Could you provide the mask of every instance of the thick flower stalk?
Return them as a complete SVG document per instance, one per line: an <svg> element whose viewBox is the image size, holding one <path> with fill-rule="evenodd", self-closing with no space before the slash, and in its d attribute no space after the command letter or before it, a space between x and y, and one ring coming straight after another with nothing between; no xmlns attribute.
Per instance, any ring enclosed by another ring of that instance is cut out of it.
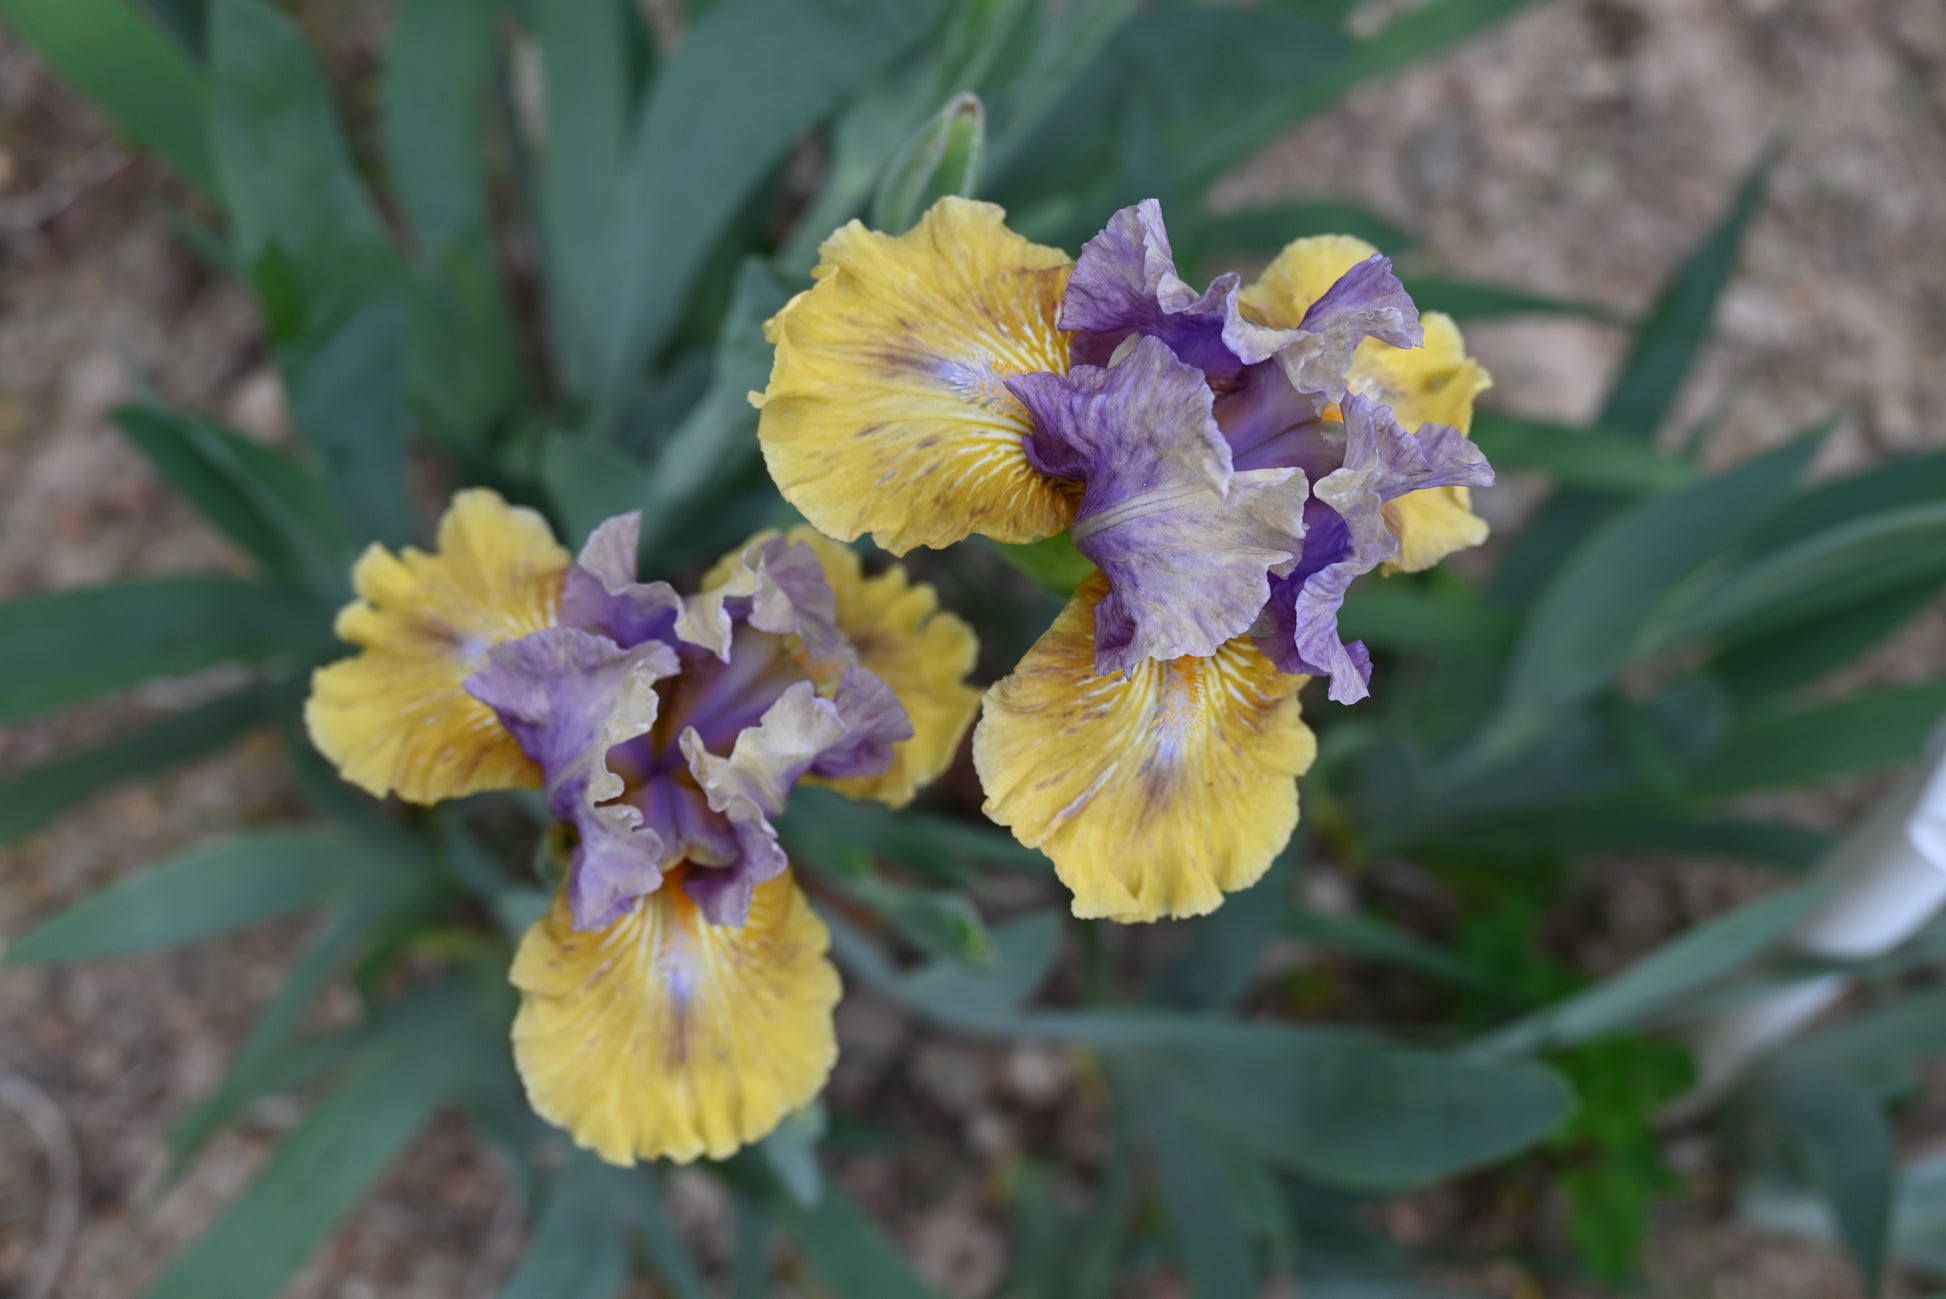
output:
<svg viewBox="0 0 1946 1299"><path fill-rule="evenodd" d="M721 1158L765 1133L820 1091L837 1054L831 1016L840 991L824 928L795 883L772 823L800 781L823 781L851 796L901 805L949 764L979 701L963 680L977 652L971 630L898 569L867 579L855 554L809 531L759 536L720 562L693 597L635 578L639 515L610 519L572 562L538 515L479 489L458 494L440 526L437 553L368 551L353 573L358 598L339 617L338 632L361 651L316 673L306 718L315 744L354 785L424 804L488 789L538 786L564 831L569 867L552 912L525 935L511 973L523 1000L514 1028L515 1059L535 1110L607 1160Z"/></svg>
<svg viewBox="0 0 1946 1299"><path fill-rule="evenodd" d="M905 236L876 235L854 221L825 242L815 284L769 322L776 362L759 404L762 449L778 487L819 531L849 541L865 533L896 554L980 534L1014 544L1071 532L1074 546L1099 569L1012 673L988 691L974 743L989 816L1050 856L1082 915L1133 921L1204 913L1261 876L1297 823L1297 782L1316 752L1296 694L1313 675L1329 677L1329 698L1349 704L1369 694L1370 654L1339 636L1338 614L1352 581L1376 569L1416 571L1486 537L1467 490L1493 481L1490 467L1466 436L1475 396L1489 384L1448 317L1419 314L1385 257L1355 238L1298 239L1249 287L1225 274L1199 294L1179 277L1155 201L1119 211L1076 261L1008 231L999 207L948 197Z"/></svg>

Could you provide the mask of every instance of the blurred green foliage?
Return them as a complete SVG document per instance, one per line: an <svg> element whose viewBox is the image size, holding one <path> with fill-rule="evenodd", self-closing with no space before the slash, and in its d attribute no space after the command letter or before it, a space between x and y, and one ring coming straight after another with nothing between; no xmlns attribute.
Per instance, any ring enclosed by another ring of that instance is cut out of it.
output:
<svg viewBox="0 0 1946 1299"><path fill-rule="evenodd" d="M530 1203L531 1245L503 1296L615 1295L640 1271L677 1297L766 1294L777 1241L828 1294L931 1295L878 1225L821 1171L818 1115L719 1168L738 1211L728 1274L708 1276L661 1211L658 1170L619 1173L571 1151L527 1110L506 1055L509 945L546 903L533 805L505 796L425 815L373 803L337 781L303 745L297 712L308 670L338 653L329 630L358 547L420 536L436 482L484 482L548 511L571 542L608 514L642 509L644 563L674 577L786 513L761 471L747 393L769 374L761 323L806 282L821 237L854 216L897 230L945 192L995 198L1028 235L1073 247L1120 204L1159 196L1185 269L1265 257L1294 236L1344 230L1402 251L1410 232L1328 196L1242 213L1209 206L1214 182L1289 125L1522 9L1525 0L1431 0L1355 37L1344 0L1201 4L1180 0L690 0L673 41L625 0L398 0L378 84L341 97L312 38L269 0L0 0L0 17L179 180L187 235L253 292L289 396L299 445L274 449L193 413L146 401L117 415L132 445L253 564L249 575L117 583L0 605L0 721L25 721L163 676L242 663L248 683L97 749L67 753L0 786L0 839L19 839L105 787L215 749L251 727L280 727L319 827L245 832L132 877L12 943L12 963L108 959L317 907L322 920L218 1090L183 1118L171 1144L177 1170L261 1096L301 1090L313 1103L240 1202L159 1280L151 1295L255 1299L277 1292L431 1114L456 1105L506 1158ZM1739 795L1877 770L1912 758L1946 695L1936 684L1832 698L1816 686L1915 617L1946 581L1946 454L1805 487L1824 427L1720 475L1662 436L1763 193L1766 160L1662 290L1591 428L1483 412L1476 435L1501 469L1547 476L1557 490L1484 585L1445 571L1361 587L1344 619L1382 658L1375 703L1322 721L1326 752L1305 788L1307 826L1349 866L1409 858L1462 909L1449 925L1413 911L1300 906L1298 847L1251 891L1183 931L1172 961L1146 982L1129 978L1120 936L1043 906L989 926L969 894L985 873L1046 874L1042 858L949 807L893 815L813 794L798 799L781 832L824 899L848 981L946 1034L1043 1041L1087 1059L1104 1088L1109 1151L1078 1202L1060 1170L1026 1159L1012 1176L1012 1299L1086 1299L1165 1259L1201 1299L1239 1299L1272 1275L1295 1274L1307 1299L1434 1295L1364 1218L1370 1199L1522 1156L1561 1163L1578 1257L1597 1276L1632 1272L1651 1202L1671 1186L1649 1121L1686 1079L1679 1050L1650 1039L1724 993L1803 976L1764 959L1818 895L1796 885L1696 928L1593 985L1535 943L1596 854L1708 852L1798 871L1823 851L1822 836L1745 810ZM1883 1090L1845 1072L1884 1043L1866 1034L1819 1064L1767 1075L1745 1103L1793 1139L1867 1275L1881 1274L1894 1186ZM1081 569L1059 541L1035 548L961 547L928 574L990 644L1015 653L1042 630ZM1271 945L1292 940L1409 989L1440 1018L1401 1038L1341 978L1330 1005L1369 1030L1262 1015L1256 976ZM1421 303L1469 319L1568 312L1623 327L1610 309L1407 272ZM310 1032L305 1011L335 981L356 989L366 1014L348 1031ZM1928 932L1909 963L1946 952Z"/></svg>

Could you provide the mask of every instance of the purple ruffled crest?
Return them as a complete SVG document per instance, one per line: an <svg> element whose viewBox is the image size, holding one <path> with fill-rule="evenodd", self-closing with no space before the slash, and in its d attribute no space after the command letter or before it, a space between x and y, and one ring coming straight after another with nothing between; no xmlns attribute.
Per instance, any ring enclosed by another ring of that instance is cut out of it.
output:
<svg viewBox="0 0 1946 1299"><path fill-rule="evenodd" d="M625 650L610 639L573 628L554 626L490 649L487 666L468 680L467 690L490 707L543 770L548 811L556 818L577 828L569 896L580 927L599 928L615 920L634 899L659 887L665 862L665 837L635 807L619 801L625 781L608 765L610 751L652 730L659 709L655 683L679 670L674 650L653 640Z"/></svg>
<svg viewBox="0 0 1946 1299"><path fill-rule="evenodd" d="M1260 647L1282 670L1329 676L1331 700L1352 703L1369 695L1370 657L1362 643L1344 644L1338 632L1338 614L1351 583L1397 553L1399 542L1384 519L1383 504L1414 491L1445 486L1487 486L1494 474L1481 451L1454 427L1427 424L1415 435L1400 427L1390 409L1358 393L1344 400L1344 452L1341 466L1318 480L1306 510L1308 527L1302 558L1286 575L1277 578L1257 636Z"/></svg>
<svg viewBox="0 0 1946 1299"><path fill-rule="evenodd" d="M1300 556L1307 483L1294 468L1237 472L1212 414L1213 395L1201 371L1181 361L1161 340L1145 334L1112 366L1078 365L1069 375L1029 374L1010 381L1010 388L1035 418L1026 450L1038 467L1085 484L1072 532L1076 547L1108 575L1110 589L1095 610L1097 672L1132 671L1143 659L1211 655L1226 641L1249 630L1269 595L1269 573L1287 570Z"/></svg>
<svg viewBox="0 0 1946 1299"><path fill-rule="evenodd" d="M682 600L667 582L640 583L636 578L641 516L639 510L611 518L594 530L565 578L560 611L560 624L604 635L620 645L633 646L651 639L672 642L676 620L682 609Z"/></svg>
<svg viewBox="0 0 1946 1299"><path fill-rule="evenodd" d="M725 579L686 601L664 583L639 583L634 576L639 517L625 514L598 527L566 579L560 625L496 647L466 687L492 709L543 771L549 812L577 830L568 895L578 929L603 929L658 886L679 862L691 865L683 884L713 923L742 925L755 887L786 868L770 818L780 813L792 787L806 775L838 777L875 774L891 765L894 745L914 733L906 711L886 684L861 665L835 622L835 598L814 550L776 536L747 546ZM820 694L817 680L836 683L829 699Z"/></svg>
<svg viewBox="0 0 1946 1299"><path fill-rule="evenodd" d="M1234 377L1244 366L1264 361L1296 336L1291 332L1271 329L1244 318L1238 306L1240 279L1233 273L1220 276L1200 295L1177 272L1158 201L1149 199L1114 213L1102 231L1084 246L1069 283L1058 325L1076 334L1071 353L1077 363L1106 366L1124 340L1140 334L1161 339L1184 363L1195 367L1220 384Z"/></svg>
<svg viewBox="0 0 1946 1299"><path fill-rule="evenodd" d="M1248 370L1273 361L1293 389L1334 402L1344 397L1353 352L1369 336L1405 348L1418 347L1424 337L1415 306L1384 255L1375 255L1347 271L1310 307L1296 329L1279 329L1251 320L1240 308L1240 280L1233 272L1220 275L1199 295L1177 272L1158 201L1149 199L1115 213L1102 231L1086 244L1071 276L1059 324L1075 334L1071 354L1078 364L1107 365L1131 336L1158 337L1185 363L1201 370L1219 395L1241 383Z"/></svg>
<svg viewBox="0 0 1946 1299"><path fill-rule="evenodd" d="M744 548L732 573L717 585L686 602L675 629L678 635L727 659L733 626L740 621L768 634L800 636L813 658L829 658L844 652L844 638L836 625L835 596L811 547L772 536Z"/></svg>
<svg viewBox="0 0 1946 1299"><path fill-rule="evenodd" d="M1415 304L1393 271L1389 258L1376 254L1346 271L1307 311L1292 340L1275 355L1277 363L1295 389L1342 401L1348 389L1348 375L1355 350L1367 338L1376 338L1399 348L1418 348L1423 342L1423 330Z"/></svg>

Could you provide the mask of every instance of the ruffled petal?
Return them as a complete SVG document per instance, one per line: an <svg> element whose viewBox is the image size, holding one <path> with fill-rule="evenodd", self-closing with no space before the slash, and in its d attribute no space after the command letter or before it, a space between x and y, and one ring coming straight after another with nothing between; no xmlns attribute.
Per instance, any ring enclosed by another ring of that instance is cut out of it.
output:
<svg viewBox="0 0 1946 1299"><path fill-rule="evenodd" d="M1364 241L1347 236L1320 236L1293 241L1239 297L1244 312L1269 326L1292 331L1292 341L1277 354L1277 363L1297 390L1339 400L1346 393L1353 355L1368 338L1399 348L1417 348L1423 335L1416 307L1393 271L1390 260Z"/></svg>
<svg viewBox="0 0 1946 1299"><path fill-rule="evenodd" d="M1423 335L1416 307L1393 271L1389 259L1378 254L1347 271L1306 313L1293 341L1274 358L1295 389L1340 400L1348 390L1353 353L1367 340L1376 339L1400 348L1417 348Z"/></svg>
<svg viewBox="0 0 1946 1299"><path fill-rule="evenodd" d="M1275 580L1259 645L1283 671L1330 674L1330 699L1349 704L1369 695L1370 660L1362 645L1345 645L1338 635L1338 613L1351 582L1397 554L1398 542L1387 523L1384 505L1410 493L1451 486L1484 486L1494 480L1483 454L1454 427L1426 425L1415 435L1401 428L1388 409L1357 393L1343 403L1345 447L1343 466L1318 481L1308 511L1303 560L1286 576Z"/></svg>
<svg viewBox="0 0 1946 1299"><path fill-rule="evenodd" d="M944 547L976 532L1010 543L1034 541L1061 532L1073 514L1070 493L1033 469L1020 446L1031 425L1004 383L1011 375L1068 368L1068 341L1055 324L1070 265L1065 253L1033 244L1005 228L1002 208L949 196L939 201L909 233L892 238L852 222L826 240L814 287L792 300L767 327L777 351L769 385L760 397L759 437L770 473L787 499L820 531L849 541L869 530L878 545L898 555L918 546Z"/></svg>
<svg viewBox="0 0 1946 1299"><path fill-rule="evenodd" d="M734 862L690 875L685 886L714 924L742 924L754 886L779 875L787 864L770 819L782 813L791 789L829 751L843 744L850 730L837 704L819 696L813 683L804 680L788 688L765 713L760 723L739 733L729 757L710 753L693 727L680 736L681 750L712 811L728 818L740 849Z"/></svg>
<svg viewBox="0 0 1946 1299"><path fill-rule="evenodd" d="M567 574L560 611L561 624L604 635L626 648L651 639L671 641L683 601L667 582L640 583L637 579L641 513L635 511L611 518L596 528Z"/></svg>
<svg viewBox="0 0 1946 1299"><path fill-rule="evenodd" d="M1045 851L1074 895L1074 915L1132 921L1203 914L1257 879L1288 840L1298 818L1297 780L1315 757L1315 741L1299 715L1297 692L1306 678L1281 674L1246 638L1229 641L1212 657L1142 662L1131 677L1097 675L1094 666L1094 609L1107 587L1099 575L1084 583L1063 613L1008 677L990 689L974 738L974 758L987 795L984 811L1023 843Z"/></svg>
<svg viewBox="0 0 1946 1299"><path fill-rule="evenodd" d="M1149 198L1113 214L1102 231L1085 245L1069 284L1060 319L1061 328L1075 332L1074 362L1107 366L1119 346L1133 334L1159 338L1183 362L1205 372L1220 385L1245 366L1265 360L1296 337L1246 318L1238 309L1238 277L1231 273L1219 277L1200 295L1177 274L1159 203Z"/></svg>
<svg viewBox="0 0 1946 1299"><path fill-rule="evenodd" d="M1087 486L1072 531L1077 548L1107 575L1110 589L1096 613L1098 672L1128 671L1144 660L1208 655L1252 626L1269 595L1268 572L1294 564L1301 551L1306 480L1290 467L1233 474L1228 446L1212 416L1212 394L1202 372L1178 359L1160 339L1144 334L1112 367L1078 366L1068 376L1028 375L1011 382L1038 424L1029 452L1069 463Z"/></svg>
<svg viewBox="0 0 1946 1299"><path fill-rule="evenodd" d="M832 1013L840 995L839 977L827 957L828 933L788 874L757 887L745 925L734 927L710 925L682 888L663 887L599 932L577 932L565 894L529 931L513 964L511 980L523 996L512 1034L515 1059L534 1110L603 1159L621 1166L648 1159L721 1159L765 1135L820 1092L837 1057Z"/></svg>
<svg viewBox="0 0 1946 1299"><path fill-rule="evenodd" d="M1421 349L1397 349L1377 340L1367 340L1354 355L1351 372L1351 389L1390 407L1401 425L1412 433L1426 426L1448 426L1470 433L1475 398L1492 385L1490 377L1479 363L1466 355L1458 326L1443 312L1424 316L1425 340ZM1483 543L1488 535L1487 524L1473 513L1467 487L1438 487L1403 496L1386 504L1387 519L1399 540L1399 553L1385 565L1388 571L1422 571L1454 552Z"/></svg>
<svg viewBox="0 0 1946 1299"><path fill-rule="evenodd" d="M847 731L841 740L823 751L809 769L809 775L834 780L874 778L891 767L897 745L914 737L914 728L904 706L888 684L866 668L853 663L845 668L830 699Z"/></svg>
<svg viewBox="0 0 1946 1299"><path fill-rule="evenodd" d="M865 577L859 554L803 527L788 535L815 550L835 595L837 622L859 664L889 686L909 718L911 737L894 744L890 764L880 773L827 782L851 798L877 800L898 808L949 767L979 706L980 692L965 683L977 660L978 639L970 626L953 614L939 609L937 594L930 584L911 582L903 566L894 565L875 577Z"/></svg>
<svg viewBox="0 0 1946 1299"><path fill-rule="evenodd" d="M577 927L596 930L609 924L638 897L657 889L678 845L644 822L642 811L619 800L625 781L609 766L609 751L652 730L659 710L654 683L679 671L676 652L656 640L625 650L606 637L558 626L491 649L488 666L468 681L467 689L491 708L545 773L548 808L556 819L573 824L579 832L569 885Z"/></svg>
<svg viewBox="0 0 1946 1299"><path fill-rule="evenodd" d="M1352 268L1380 254L1378 248L1353 236L1327 235L1301 238L1286 245L1256 279L1242 290L1239 301L1245 312L1272 328L1296 330L1312 307Z"/></svg>
<svg viewBox="0 0 1946 1299"><path fill-rule="evenodd" d="M834 597L817 556L808 546L794 543L772 532L760 534L721 560L704 576L702 592L686 602L674 629L681 638L728 660L734 622L742 621L762 632L798 637L812 658L829 658L841 652L843 641L836 624Z"/></svg>
<svg viewBox="0 0 1946 1299"><path fill-rule="evenodd" d="M362 652L316 671L304 716L313 742L347 780L377 797L392 793L409 802L428 804L485 790L538 785L541 771L486 706L464 691L463 682L485 664L487 648L554 624L569 559L537 512L511 506L489 489L458 492L439 524L436 550L430 554L408 547L396 556L376 544L366 551L352 571L356 599L337 616L336 633Z"/></svg>

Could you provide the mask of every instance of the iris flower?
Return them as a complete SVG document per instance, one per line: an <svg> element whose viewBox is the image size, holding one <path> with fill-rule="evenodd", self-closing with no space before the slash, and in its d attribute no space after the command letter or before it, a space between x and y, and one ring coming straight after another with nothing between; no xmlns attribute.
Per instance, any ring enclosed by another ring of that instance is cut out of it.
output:
<svg viewBox="0 0 1946 1299"><path fill-rule="evenodd" d="M1020 544L1071 531L1073 543L1098 569L1012 673L988 691L973 743L989 816L1050 856L1082 916L1135 920L1202 914L1261 876L1296 826L1298 777L1316 754L1296 696L1312 675L1329 677L1329 698L1350 704L1369 694L1370 655L1338 634L1338 613L1352 580L1377 569L1416 571L1486 537L1467 490L1493 481L1487 461L1466 438L1474 397L1489 384L1446 316L1421 317L1384 256L1351 237L1298 239L1249 287L1225 274L1199 294L1177 274L1159 206L1152 199L1116 213L1076 260L1010 232L997 206L947 197L901 237L847 224L825 242L814 282L768 324L775 365L759 404L762 451L779 489L820 532L849 541L865 533L894 554L978 535Z"/></svg>
<svg viewBox="0 0 1946 1299"><path fill-rule="evenodd" d="M948 765L977 707L978 693L963 683L978 649L970 629L898 569L866 578L857 555L809 531L761 535L719 562L695 597L635 579L639 515L608 520L572 561L538 515L484 490L461 491L440 523L436 553L370 548L353 571L356 597L336 627L360 652L317 672L306 714L313 741L348 780L373 794L427 804L488 789L539 787L570 848L568 870L551 912L525 935L510 975L523 996L513 1033L516 1062L535 1110L606 1160L721 1158L765 1133L820 1091L837 1053L831 1016L840 991L824 928L794 881L771 820L805 779L898 807Z"/></svg>

